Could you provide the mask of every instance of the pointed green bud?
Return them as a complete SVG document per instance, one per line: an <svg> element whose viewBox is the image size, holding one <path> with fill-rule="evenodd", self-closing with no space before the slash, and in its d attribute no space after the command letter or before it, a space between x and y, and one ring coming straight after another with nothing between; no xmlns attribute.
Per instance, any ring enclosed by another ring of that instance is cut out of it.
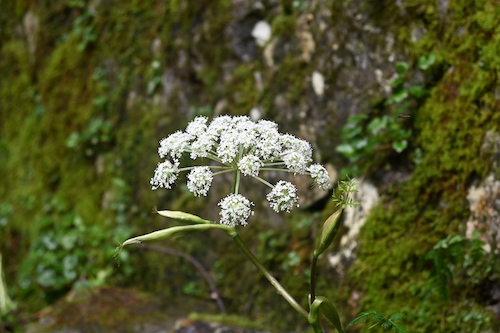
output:
<svg viewBox="0 0 500 333"><path fill-rule="evenodd" d="M202 224L213 223L213 222L201 218L201 217L191 214L180 211L174 211L165 210L161 211L157 211L158 214L165 217L181 221L187 223Z"/></svg>
<svg viewBox="0 0 500 333"><path fill-rule="evenodd" d="M316 250L314 251L314 255L316 258L329 247L335 237L340 225L343 209L340 209L335 212L327 219L323 225L321 232L319 243Z"/></svg>
<svg viewBox="0 0 500 333"><path fill-rule="evenodd" d="M131 238L125 241L119 248L120 249L127 245L138 244L145 242L163 240L181 236L194 232L207 230L212 228L221 229L225 231L230 235L234 232L234 228L225 225L217 224L194 224L196 225L178 226L172 227L160 230L147 234Z"/></svg>

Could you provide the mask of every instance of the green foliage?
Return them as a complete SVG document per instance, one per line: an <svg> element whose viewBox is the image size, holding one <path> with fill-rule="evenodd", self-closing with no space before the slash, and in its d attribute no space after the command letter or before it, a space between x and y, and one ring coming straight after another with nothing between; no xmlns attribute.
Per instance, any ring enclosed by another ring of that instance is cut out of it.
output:
<svg viewBox="0 0 500 333"><path fill-rule="evenodd" d="M495 255L485 254L482 260L465 267L465 257L472 245L459 242L451 247L465 247L464 256L458 258L443 248L448 264L442 264L441 279L451 270L453 274L447 285L448 298L444 299L436 292L432 292L432 272L436 267L431 259L423 264L424 257L444 236L462 234L464 225L471 215L465 199L472 180L484 178L492 169L492 158L483 154L481 148L486 131L499 132L500 113L496 112L498 101L494 98L500 67L497 54L500 46L498 35L499 20L498 11L493 10L495 1L468 1L450 3L444 19L439 19L436 3L431 1L405 1L406 22L412 22L426 31L417 41L406 44L410 63L415 63L425 72L428 92L423 101L410 111L415 140L410 141L409 148L419 149L418 160L409 179L403 183L388 185L379 205L372 210L361 232L359 242L360 246L356 261L348 274L351 290L359 290L364 296L358 308L364 310L371 308L405 312L408 330L412 332L467 332L496 331L494 316L486 306L484 296L479 290L498 282L498 273L483 273L499 265L492 265ZM405 26L396 14L394 20L387 24L392 25L399 44L411 40L414 27ZM457 34L458 29L465 29L466 34ZM453 266L454 257L459 261L458 266ZM391 18L386 15L382 15L383 21ZM428 59L431 53L436 59ZM493 29L492 21L497 23Z"/></svg>
<svg viewBox="0 0 500 333"><path fill-rule="evenodd" d="M355 201L351 196L353 193L357 193L358 191L354 189L359 183L353 179L346 175L347 180L339 181L338 185L334 193L332 194L333 200L336 204L335 207L341 206L341 209L345 209L347 207L359 206L361 204Z"/></svg>
<svg viewBox="0 0 500 333"><path fill-rule="evenodd" d="M91 12L85 12L76 18L73 22L73 28L71 32L75 37L79 41L76 48L78 52L83 52L86 48L97 40L98 35L93 24L94 16ZM69 6L76 7L80 6L71 5ZM67 38L66 35L63 39Z"/></svg>
<svg viewBox="0 0 500 333"><path fill-rule="evenodd" d="M372 168L384 161L386 156L394 152L399 153L403 152L408 146L408 139L411 135L411 130L405 129L401 119L391 116L376 117L369 121L368 115L357 115L349 118L341 133L343 143L337 146L337 151L347 157L351 166L341 171L344 174L350 173L355 175L359 175L365 171L368 167Z"/></svg>
<svg viewBox="0 0 500 333"><path fill-rule="evenodd" d="M310 308L308 320L311 325L314 328L315 332L322 333L323 331L320 325L319 320L319 314L322 313L329 321L335 328L339 333L342 333L343 331L339 316L337 311L335 307L330 300L322 296L317 296L310 306Z"/></svg>
<svg viewBox="0 0 500 333"><path fill-rule="evenodd" d="M484 256L485 252L483 248L484 242L478 240L479 234L476 232L470 241L458 235L452 236L450 235L436 243L429 252L425 255L424 260L432 262L430 278L430 284L433 290L437 292L444 299L448 298L449 294L449 282L457 279L453 277L464 275L470 277L477 275L475 271L477 265ZM491 271L491 267L486 270L486 274Z"/></svg>
<svg viewBox="0 0 500 333"><path fill-rule="evenodd" d="M310 67L320 65L314 60L308 68L286 58L284 65L277 63L270 72L256 60L234 65L246 68L228 84L218 81L226 55L233 57L229 49L204 46L216 44L233 19L228 2L200 1L186 7L182 1L160 2L99 2L98 15L74 22L87 6L87 1L41 2L34 8L25 1L3 1L0 13L2 41L0 63L3 78L0 87L0 174L1 178L0 239L9 279L15 280L32 241L38 240L33 222L45 216L57 223L66 213L56 216L43 210L47 190L69 200L68 207L89 226L116 219L125 224L138 219L133 205L150 207L154 201L167 202L172 198L149 193L147 182L150 171L151 141L172 127L171 123L179 121L176 97L193 87L175 88L168 106L152 106L145 95L149 77L142 77L154 60L151 50L152 37L161 39L161 61L174 65L182 51L192 62L200 51L204 56L198 73L184 66L181 72L195 82L195 97L187 96L201 105L216 105L218 100L228 99L230 111L241 112L261 103L268 115L286 118L273 102L276 96L293 94L294 103L304 103L309 82L301 79L310 73ZM464 201L466 188L474 177L483 177L489 170L489 162L479 151L486 130L498 131L500 122L496 94L500 64L498 5L493 0L449 2L447 12L441 18L435 1L401 1L402 8L387 6L379 13L380 27L390 30L397 46L405 49L412 65L423 55L435 54L435 64L428 69L432 87L423 105L405 110L416 113L412 139L396 147L404 152L420 147L420 164L406 186L391 186L381 206L367 222L362 232L357 262L348 274L349 289L362 289L364 307L395 311L406 305L411 332L477 332L489 330L491 320L484 305L464 293L470 286L465 283L483 276L477 271L472 279L455 276L463 294L450 289L450 302L424 298L431 268L421 266L421 257L445 234L458 234L469 213ZM225 279L224 297L232 301L231 308L240 313L249 308L258 309L269 324L275 322L277 312L292 330L295 325L278 296L270 301L275 292L262 287L259 278L248 275L254 269L249 265L242 267L239 253L229 251L217 261ZM293 291L300 290L304 283L281 269L308 270L302 265L284 265L291 251L299 255L312 244L310 234L319 220L308 218L310 229L278 230L260 240L260 235L269 230L267 223L259 230L244 231L259 253ZM170 292L165 282L178 283L172 276L186 276L163 257L137 255L141 270L136 273L136 285L153 292ZM70 150L65 144L73 132L83 135L94 118L100 118L111 123L116 146L110 151L104 143L95 164L80 158L91 143L86 139ZM102 198L109 198L106 188L117 171L125 171L123 181L134 189L126 195L133 201L117 200L110 211L104 207ZM21 21L29 9L40 18L36 53L30 56ZM37 310L44 304L36 301L35 294L44 292L34 289L28 298L16 291L13 296ZM96 68L101 68L100 82L109 82L109 89L96 90L97 82L86 79ZM256 91L254 75L261 72L266 86L263 93ZM229 246L218 238L213 244L221 252ZM105 172L97 176L93 169L104 160ZM426 31L420 40L412 41L412 31ZM293 8L303 10L305 1L293 1ZM248 296L246 302L233 301L235 294ZM336 286L321 281L325 290L334 292ZM328 147L328 139L320 138L319 147ZM189 248L204 254L192 240ZM209 25L201 23L201 14L211 20ZM199 40L193 44L193 31L196 27ZM389 145L379 148L395 153L394 147ZM331 152L325 148L321 155L331 157ZM332 126L330 138L336 136L336 128ZM101 249L90 250L89 254L95 256ZM405 131L408 119L400 119ZM368 119L358 122L366 129ZM402 102L416 98L408 91L408 98ZM109 258L101 258L105 264L111 264Z"/></svg>
<svg viewBox="0 0 500 333"><path fill-rule="evenodd" d="M66 140L66 145L67 147L75 150L84 152L86 156L94 156L98 153L103 151L110 144L113 139L112 125L110 121L98 116L91 119L85 129L81 132L72 132Z"/></svg>
<svg viewBox="0 0 500 333"><path fill-rule="evenodd" d="M288 15L282 14L284 15L279 15L275 17L272 23L271 27L273 36L293 36L295 29L296 19L294 16Z"/></svg>
<svg viewBox="0 0 500 333"><path fill-rule="evenodd" d="M147 75L149 78L149 80L147 84L147 94L152 96L154 92L161 86L162 80L162 71L161 64L159 60L154 60L151 64L148 71Z"/></svg>
<svg viewBox="0 0 500 333"><path fill-rule="evenodd" d="M348 158L350 167L340 173L351 173L357 175L368 172L384 164L394 153L400 154L408 148L413 131L410 125L413 120L407 121L398 117L412 117L407 113L418 108L428 94L428 89L420 84L411 84L409 75L410 66L405 62L400 61L395 64L396 75L390 84L392 88L392 96L387 99L384 104L386 109L393 115L371 116L363 114L350 117L342 129L341 136L343 143L338 146L336 150ZM423 71L429 69L435 63L435 57L432 53L428 55L420 57L418 61L418 68Z"/></svg>
<svg viewBox="0 0 500 333"><path fill-rule="evenodd" d="M82 217L68 207L66 200L56 197L47 196L44 211L33 223L36 227L34 231L35 236L32 242L28 253L22 263L19 274L19 295L28 295L34 292L43 291L43 299L47 302L51 302L63 292L72 287L99 286L106 283L113 270L112 266L102 264L109 261L109 255L112 251L112 244L130 235L131 229L117 216L116 222L112 226L108 225L104 228L94 224L87 224ZM124 261L128 260L128 254L124 253L119 258ZM120 190L124 190L120 180L115 181ZM132 273L131 268L125 268L126 275ZM115 201L115 208L120 211L119 203Z"/></svg>
<svg viewBox="0 0 500 333"><path fill-rule="evenodd" d="M386 318L383 313L371 310L361 313L347 325L344 330L345 331L352 326L358 323L365 323L370 320L375 323L365 330L367 331L372 329L379 325L385 330L391 329L394 333L407 333L406 327L401 324L395 321L399 320L404 317L404 313L395 313Z"/></svg>

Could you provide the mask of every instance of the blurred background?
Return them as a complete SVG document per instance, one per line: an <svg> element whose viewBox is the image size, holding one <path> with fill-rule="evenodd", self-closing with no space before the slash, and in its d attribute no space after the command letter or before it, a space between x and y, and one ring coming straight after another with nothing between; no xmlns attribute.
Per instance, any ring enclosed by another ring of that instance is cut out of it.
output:
<svg viewBox="0 0 500 333"><path fill-rule="evenodd" d="M151 190L149 181L158 162L157 143L196 116L241 115L278 122L281 130L311 142L317 162L328 165L332 179L344 179L346 174L360 180L357 209L348 211L333 247L320 259L318 293L329 297L338 308L344 325L361 311L373 309L384 313L403 312L408 332L493 332L500 329L500 199L500 7L497 0L326 0L308 1L176 0L126 1L104 0L0 1L0 176L1 330L8 332L53 332L70 327L79 332L160 332L192 313L212 314L227 313L223 318L245 317L255 326L274 332L304 332L307 325L274 290L226 235L213 231L147 247L129 248L113 259L114 248L129 237L174 225L153 213L153 209L181 210L217 220L217 192L206 198L195 198L180 181L173 190ZM248 227L240 229L242 238L299 302L307 306L310 257L318 229L334 209L330 193L318 194L306 184L301 187L302 207L289 214L276 214L262 204ZM261 199L266 189L249 182L245 189L251 198ZM208 284L194 262L205 268L213 285ZM223 178L216 186L226 187Z"/></svg>

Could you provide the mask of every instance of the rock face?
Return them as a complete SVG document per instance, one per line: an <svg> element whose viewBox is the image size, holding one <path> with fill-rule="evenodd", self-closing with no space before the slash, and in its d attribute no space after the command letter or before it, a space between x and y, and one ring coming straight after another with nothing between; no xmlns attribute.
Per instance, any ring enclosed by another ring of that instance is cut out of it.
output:
<svg viewBox="0 0 500 333"><path fill-rule="evenodd" d="M175 318L169 317L161 308L157 299L153 299L130 289L123 289L107 287L101 288L91 288L71 292L55 304L37 313L37 322L30 325L26 332L31 333L56 332L79 333L100 331L113 332L148 332L153 333L168 332L174 327Z"/></svg>
<svg viewBox="0 0 500 333"><path fill-rule="evenodd" d="M500 250L500 180L495 179L494 175L490 174L486 179L476 186L472 186L468 192L467 199L470 205L471 217L467 224L466 236L471 239L474 232L478 232L482 235L482 239L485 243L485 251L489 252L493 251L496 252ZM491 248L491 244L496 244L496 248Z"/></svg>
<svg viewBox="0 0 500 333"><path fill-rule="evenodd" d="M123 289L111 287L99 287L72 291L62 299L49 307L42 310L36 314L36 321L28 326L24 332L29 333L87 333L99 331L104 332L145 333L215 333L219 332L234 333L266 333L266 331L255 329L248 329L226 325L215 322L210 322L185 318L179 319L182 315L176 311L176 306L161 306L158 299L130 289ZM193 307L203 305L192 303Z"/></svg>
<svg viewBox="0 0 500 333"><path fill-rule="evenodd" d="M371 208L377 204L379 195L376 187L366 181L362 181L356 188L358 192L353 194L353 200L360 203L360 206L347 207L345 211L343 226L348 230L341 236L339 250L335 253L330 254L328 258L330 265L336 269L338 273L345 274L347 270L354 261L356 257L356 253L358 245L358 236L365 222Z"/></svg>
<svg viewBox="0 0 500 333"><path fill-rule="evenodd" d="M409 331L436 331L445 326L451 331L489 330L493 325L483 300L469 299L477 286L458 284L451 300L436 300L425 281L431 268L422 258L444 236L480 230L485 240L498 240L498 159L500 17L497 0L345 1L210 0L190 1L38 1L13 0L1 2L0 17L0 198L0 235L7 285L18 284L16 294L9 292L16 302L29 302L28 295L37 295L40 308L83 279L98 283L130 280L163 298L188 294L200 297L207 294L195 272L176 259L131 251L120 269L109 270L109 258L115 244L131 236L164 227L166 222L147 214L154 205L161 209L183 210L209 218L218 218L214 207L220 198L193 198L181 186L170 192L152 192L148 182L159 159L155 152L157 141L183 127L194 116L243 115L279 122L280 128L312 143L317 161L330 167L332 179L337 179L348 162L335 148L356 136L359 150L367 145L366 137L376 132L379 138L366 154L351 161L367 166L361 193L368 197L361 210L348 214L338 253L327 254L332 265L343 273L343 281L318 280L338 301L343 321L368 308L385 311L409 309ZM241 232L256 253L295 295L307 294L305 272L321 215L330 216L329 193L312 191L308 183L297 177L295 182L301 191L301 209L293 215L277 215L269 208L255 215L255 223ZM247 314L272 324L279 313L283 331L296 329L295 316L250 266L243 265L241 255L218 234L208 234L175 245L196 256L218 277L222 294L233 312ZM256 200L264 198L266 189L250 182L244 184ZM347 120L356 115L365 115L347 134L341 131ZM410 130L401 152L395 152L394 143L403 130ZM348 295L356 293L355 309L348 309ZM494 270L488 278L498 284L500 272ZM231 186L228 178L213 187ZM412 115L403 119L396 118L401 111ZM332 285L346 287L347 292L335 290ZM364 217L373 203L372 214Z"/></svg>

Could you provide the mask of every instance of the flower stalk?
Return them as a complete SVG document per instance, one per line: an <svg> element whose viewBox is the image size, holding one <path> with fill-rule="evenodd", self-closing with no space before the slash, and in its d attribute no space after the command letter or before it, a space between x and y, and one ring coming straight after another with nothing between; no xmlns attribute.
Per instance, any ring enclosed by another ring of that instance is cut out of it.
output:
<svg viewBox="0 0 500 333"><path fill-rule="evenodd" d="M279 133L277 124L264 120L255 122L246 117L219 116L209 123L206 117L200 116L189 123L185 131L178 131L160 141L159 156L165 160L158 165L150 182L153 189L163 188L170 189L177 179L180 172L187 172L187 188L196 196L207 196L214 177L229 172L234 172L233 184L230 193L219 201L220 213L220 220L218 224L191 214L175 211L159 211L160 215L178 220L189 225L174 226L129 239L118 247L118 251L125 246L150 241L172 238L194 232L209 230L213 228L222 230L232 237L244 254L266 278L281 296L303 317L308 321L316 333L322 333L319 317L321 312L339 332L344 332L336 309L330 301L324 297L316 294L316 270L318 258L331 244L339 229L343 208L357 204L348 197L350 193L356 192L353 188L355 183L351 180L339 184L339 195L334 195L334 200L340 208L331 215L323 224L317 245L313 253L311 265L309 309L305 310L287 291L242 241L236 230L236 225L246 226L250 217L255 214L252 210L253 203L242 195L241 179L246 176L257 180L271 189L266 196L269 206L276 212L289 212L298 205L297 187L289 181L282 180L272 183L264 179L265 171L284 172L294 174L305 174L311 176L313 183L325 191L331 187L327 170L319 164L312 164L312 150L310 144L289 134ZM215 164L180 167L181 157L186 153L194 160L200 158L212 160Z"/></svg>
<svg viewBox="0 0 500 333"><path fill-rule="evenodd" d="M307 319L308 317L308 312L300 305L274 277L260 262L255 256L247 247L242 241L237 233L233 238L237 244L246 256L257 268L266 278L273 286L282 297L302 316Z"/></svg>

